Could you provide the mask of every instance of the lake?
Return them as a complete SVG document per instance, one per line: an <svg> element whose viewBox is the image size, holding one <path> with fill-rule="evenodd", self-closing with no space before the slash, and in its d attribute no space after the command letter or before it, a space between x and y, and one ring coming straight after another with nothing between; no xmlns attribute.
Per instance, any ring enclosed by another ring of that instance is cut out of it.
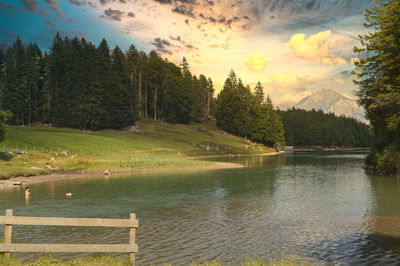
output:
<svg viewBox="0 0 400 266"><path fill-rule="evenodd" d="M4 215L7 208L13 209L15 215L70 217L128 218L130 212L135 212L140 224L136 236L139 249L137 264L184 264L206 260L237 264L251 257L259 257L267 259L296 258L301 262L364 264L397 264L400 260L400 180L395 178L370 176L365 173L362 167L366 152L301 152L276 156L259 156L213 159L220 161L238 162L248 167L241 169L235 169L179 173L142 174L131 176L112 176L107 180L103 176L31 185L31 199L26 203L23 189L0 191L0 214ZM98 228L78 228L27 226L13 226L13 242L40 243L128 243L128 229ZM35 254L21 254L26 259L32 259ZM69 189L74 194L69 198L64 195ZM61 258L66 258L71 254L60 254Z"/></svg>

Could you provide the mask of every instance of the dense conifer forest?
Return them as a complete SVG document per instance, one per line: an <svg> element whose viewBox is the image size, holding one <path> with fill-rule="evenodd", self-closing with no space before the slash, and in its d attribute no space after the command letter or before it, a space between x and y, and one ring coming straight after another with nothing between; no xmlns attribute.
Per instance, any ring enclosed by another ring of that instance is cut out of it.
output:
<svg viewBox="0 0 400 266"><path fill-rule="evenodd" d="M348 118L343 116L338 117L331 113L326 114L321 110L313 110L309 111L293 108L285 111L277 111L284 125L285 135L287 145L298 147L310 147L314 146L329 147L370 147L372 140L372 136L367 125L352 118Z"/></svg>
<svg viewBox="0 0 400 266"><path fill-rule="evenodd" d="M111 49L104 38L98 46L83 39L62 37L57 33L48 51L44 52L34 43L24 44L18 37L13 45L5 53L0 50L0 110L7 111L2 114L2 122L14 125L29 125L35 123L48 123L61 127L96 130L109 128L121 129L135 123L138 119L145 118L180 124L199 123L215 125L225 131L280 150L287 144L298 146L307 146L318 145L326 147L336 146L365 147L369 145L370 137L366 126L353 119L336 117L332 114L324 115L321 110L308 112L302 110L276 111L269 96L265 96L260 81L253 89L244 85L233 70L229 73L222 90L215 99L213 81L202 74L197 77L191 73L188 61L184 57L180 66L161 58L154 50L147 54L131 45L126 53L117 46Z"/></svg>
<svg viewBox="0 0 400 266"><path fill-rule="evenodd" d="M8 110L12 113L8 123L18 125L26 125L38 122L55 124L57 126L83 129L122 128L132 124L138 119L145 117L175 123L201 122L209 118L215 108L213 98L214 88L211 80L203 75L196 77L190 73L189 65L184 57L181 67L164 60L153 50L148 54L138 50L132 45L125 53L117 46L111 50L104 39L97 47L84 39L72 38L74 39L62 38L57 33L48 52L43 53L36 44L32 43L24 46L19 37L10 49L1 57L1 109Z"/></svg>

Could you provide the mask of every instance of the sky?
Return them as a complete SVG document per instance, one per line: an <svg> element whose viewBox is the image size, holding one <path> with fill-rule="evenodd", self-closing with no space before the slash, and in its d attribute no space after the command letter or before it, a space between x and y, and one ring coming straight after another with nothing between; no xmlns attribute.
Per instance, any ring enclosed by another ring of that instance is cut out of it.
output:
<svg viewBox="0 0 400 266"><path fill-rule="evenodd" d="M231 68L244 83L254 87L258 80L263 84L265 94L269 94L275 104L292 104L319 89L332 89L347 97L354 98L353 92L356 88L352 81L354 78L351 74L358 56L353 53L353 46L359 46L358 35L367 32L363 26L365 9L371 5L371 0L176 0L0 0L0 48L6 49L15 41L17 34L24 43L35 42L44 50L49 48L57 31L63 36L84 38L97 44L105 37L111 47L118 45L125 51L132 43L140 50L148 52L154 49L162 56L179 65L184 56L188 59L192 73L198 75L203 74L212 78L217 93L221 90Z"/></svg>

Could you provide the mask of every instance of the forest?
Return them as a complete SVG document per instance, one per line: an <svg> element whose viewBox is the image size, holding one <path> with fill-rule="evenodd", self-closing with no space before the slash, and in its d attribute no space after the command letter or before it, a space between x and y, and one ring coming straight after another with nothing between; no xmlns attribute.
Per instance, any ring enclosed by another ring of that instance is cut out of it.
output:
<svg viewBox="0 0 400 266"><path fill-rule="evenodd" d="M243 83L233 70L229 73L221 92L214 98L214 88L212 80L201 74L197 77L191 73L188 61L184 57L180 66L161 58L154 50L147 54L143 51L138 51L132 44L125 53L117 46L111 50L104 38L98 46L83 39L62 37L57 33L48 51L43 51L34 43L25 44L18 38L5 53L0 50L0 110L7 111L1 113L1 122L16 125L29 125L35 123L51 124L60 127L78 128L82 130L121 129L133 124L141 118L146 118L179 124L200 123L216 126L225 131L280 150L284 149L285 145L306 146L317 145L327 147L337 146L366 147L371 143L367 127L353 119L324 114L320 111L306 111L300 110L276 111L269 96L265 96L260 82L253 88Z"/></svg>
<svg viewBox="0 0 400 266"><path fill-rule="evenodd" d="M118 46L110 50L105 38L97 47L84 39L61 37L57 33L48 52L42 52L35 43L23 44L19 38L5 54L1 55L1 109L9 110L12 114L7 123L18 125L27 125L38 122L43 123L51 123L57 126L96 130L107 128L119 129L133 124L138 118L149 118L174 123L202 122L212 115L214 91L212 81L203 75L196 77L190 73L189 65L184 57L181 67L162 59L154 50L147 54L131 45L125 54Z"/></svg>
<svg viewBox="0 0 400 266"><path fill-rule="evenodd" d="M348 118L343 116L336 116L332 113L325 114L322 110L312 110L308 111L300 109L293 108L285 111L279 110L277 111L282 120L284 127L286 142L288 146L303 147L310 147L314 146L329 147L370 147L372 143L372 135L367 125L352 118Z"/></svg>

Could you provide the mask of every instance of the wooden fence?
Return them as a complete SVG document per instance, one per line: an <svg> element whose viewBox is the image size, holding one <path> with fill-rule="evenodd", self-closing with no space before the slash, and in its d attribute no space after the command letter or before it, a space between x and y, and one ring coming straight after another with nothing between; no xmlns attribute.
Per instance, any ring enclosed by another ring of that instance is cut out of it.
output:
<svg viewBox="0 0 400 266"><path fill-rule="evenodd" d="M10 253L23 252L78 252L123 253L129 253L131 262L133 265L135 262L135 255L138 251L138 247L135 243L135 235L138 222L134 213L130 213L130 219L114 219L92 218L75 218L53 217L39 217L13 216L13 209L6 209L6 216L0 216L0 224L5 224L5 232L4 243L0 245L0 252L5 252L5 256L10 256ZM32 225L55 226L80 226L103 227L125 227L129 228L129 244L26 244L12 243L12 225Z"/></svg>

